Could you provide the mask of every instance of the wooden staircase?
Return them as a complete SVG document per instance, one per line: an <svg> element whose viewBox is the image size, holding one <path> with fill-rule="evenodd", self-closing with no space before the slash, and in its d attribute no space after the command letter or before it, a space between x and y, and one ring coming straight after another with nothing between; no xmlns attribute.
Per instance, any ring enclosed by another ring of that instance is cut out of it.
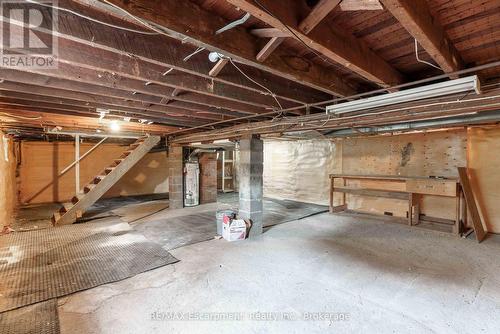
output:
<svg viewBox="0 0 500 334"><path fill-rule="evenodd" d="M85 211L99 199L139 161L160 141L160 137L156 136L140 137L136 142L132 143L127 150L117 159L115 159L113 164L107 167L88 184L84 188L83 194L77 194L72 198L71 202L64 203L62 208L53 215L52 220L53 226L71 224L81 217Z"/></svg>

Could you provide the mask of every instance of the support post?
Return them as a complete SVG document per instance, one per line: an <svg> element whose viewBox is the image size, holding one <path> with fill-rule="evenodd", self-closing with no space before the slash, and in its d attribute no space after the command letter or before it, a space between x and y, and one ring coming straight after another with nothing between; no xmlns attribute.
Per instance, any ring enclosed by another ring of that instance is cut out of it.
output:
<svg viewBox="0 0 500 334"><path fill-rule="evenodd" d="M183 150L182 146L170 145L168 153L168 163L169 191L169 207L172 209L178 209L183 208L184 204L183 177Z"/></svg>
<svg viewBox="0 0 500 334"><path fill-rule="evenodd" d="M249 237L259 236L263 230L263 205L262 201L263 195L263 141L259 138L255 136L240 139L239 182L239 216L244 219L248 219L252 221L252 226L250 230Z"/></svg>
<svg viewBox="0 0 500 334"><path fill-rule="evenodd" d="M75 182L76 195L80 194L80 144L80 135L76 134L78 135L75 135Z"/></svg>

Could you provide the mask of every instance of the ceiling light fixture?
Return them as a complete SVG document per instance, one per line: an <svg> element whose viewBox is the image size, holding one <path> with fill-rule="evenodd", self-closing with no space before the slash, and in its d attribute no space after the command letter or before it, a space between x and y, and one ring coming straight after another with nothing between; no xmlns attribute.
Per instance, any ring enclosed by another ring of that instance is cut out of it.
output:
<svg viewBox="0 0 500 334"><path fill-rule="evenodd" d="M329 106L326 107L326 112L338 115L346 113L387 106L402 103L432 98L471 91L475 91L476 94L480 94L480 83L478 77L475 75L467 77L429 85L376 96L368 98L356 100Z"/></svg>
<svg viewBox="0 0 500 334"><path fill-rule="evenodd" d="M109 127L112 132L116 132L120 131L120 127L121 128L119 124L116 120L114 120L110 122Z"/></svg>

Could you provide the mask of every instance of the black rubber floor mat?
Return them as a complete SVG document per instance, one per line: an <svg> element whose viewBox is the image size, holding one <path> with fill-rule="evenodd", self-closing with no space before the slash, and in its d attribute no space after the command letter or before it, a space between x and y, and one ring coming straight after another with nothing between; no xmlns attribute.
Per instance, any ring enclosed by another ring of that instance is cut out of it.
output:
<svg viewBox="0 0 500 334"><path fill-rule="evenodd" d="M60 333L56 299L46 301L6 312L0 314L0 333L5 334L56 334Z"/></svg>
<svg viewBox="0 0 500 334"><path fill-rule="evenodd" d="M217 232L215 211L207 211L200 213L152 221L147 222L134 225L134 229L142 233L145 237L154 242L160 244L166 249L171 250L183 246L213 239Z"/></svg>
<svg viewBox="0 0 500 334"><path fill-rule="evenodd" d="M112 224L86 223L59 227L35 231L15 233L0 237L0 297L0 312L6 311L105 284L121 280L155 268L179 261L160 246L148 240L141 234L131 229L129 225L124 223Z"/></svg>

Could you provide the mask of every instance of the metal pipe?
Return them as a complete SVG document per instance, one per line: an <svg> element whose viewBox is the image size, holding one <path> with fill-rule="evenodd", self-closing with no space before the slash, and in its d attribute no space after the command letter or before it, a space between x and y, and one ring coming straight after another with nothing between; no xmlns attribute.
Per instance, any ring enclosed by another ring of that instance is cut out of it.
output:
<svg viewBox="0 0 500 334"><path fill-rule="evenodd" d="M352 95L347 97L337 98L315 103L305 105L312 107L333 103L346 100L349 100L365 96L384 92L416 85L442 79L446 79L454 75L460 75L500 66L500 61L490 63L478 66L467 69L461 70L440 75L394 86L375 90L368 92ZM302 104L301 106L293 107L277 111L270 112L257 115L253 115L245 116L233 119L231 121L245 120L261 116L273 115L304 108ZM225 120L207 124L202 126L197 126L187 129L178 130L168 134L171 135L187 132L188 131L202 128L229 122L229 120Z"/></svg>

